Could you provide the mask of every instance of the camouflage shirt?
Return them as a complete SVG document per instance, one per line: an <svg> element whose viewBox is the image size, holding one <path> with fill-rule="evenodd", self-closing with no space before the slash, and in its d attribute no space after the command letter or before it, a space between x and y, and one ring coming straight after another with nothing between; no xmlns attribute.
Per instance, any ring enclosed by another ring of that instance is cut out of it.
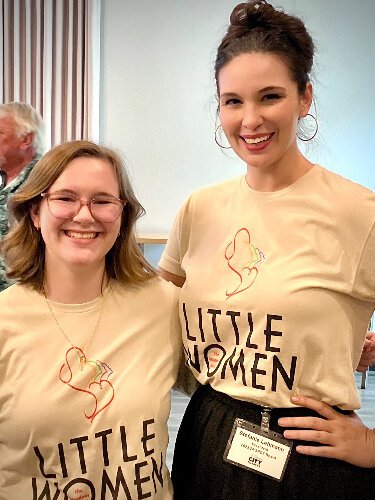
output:
<svg viewBox="0 0 375 500"><path fill-rule="evenodd" d="M0 190L0 240L9 231L9 223L7 205L9 199L25 182L34 166L41 157L40 155L36 155L23 169L20 173L17 178L13 180L10 184L3 189ZM0 292L12 284L12 281L6 278L6 273L5 264L0 255Z"/></svg>

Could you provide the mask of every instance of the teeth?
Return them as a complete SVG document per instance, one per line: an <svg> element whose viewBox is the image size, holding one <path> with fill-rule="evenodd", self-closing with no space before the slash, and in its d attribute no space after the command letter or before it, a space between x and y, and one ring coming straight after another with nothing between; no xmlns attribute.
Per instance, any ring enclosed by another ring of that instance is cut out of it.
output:
<svg viewBox="0 0 375 500"><path fill-rule="evenodd" d="M257 144L268 140L271 136L271 134L269 134L269 135L261 137L255 138L244 138L245 142L248 144Z"/></svg>
<svg viewBox="0 0 375 500"><path fill-rule="evenodd" d="M96 233L81 233L69 231L66 231L66 234L70 237L80 239L93 239L96 237Z"/></svg>

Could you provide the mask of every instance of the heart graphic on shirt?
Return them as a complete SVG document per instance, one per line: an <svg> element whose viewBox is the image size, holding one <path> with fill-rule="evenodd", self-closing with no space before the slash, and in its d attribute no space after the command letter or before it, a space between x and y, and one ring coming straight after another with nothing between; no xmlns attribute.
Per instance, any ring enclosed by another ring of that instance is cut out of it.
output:
<svg viewBox="0 0 375 500"><path fill-rule="evenodd" d="M207 377L213 376L219 368L223 359L225 358L226 352L224 348L220 344L216 344L205 348L204 351L204 358L207 370Z"/></svg>
<svg viewBox="0 0 375 500"><path fill-rule="evenodd" d="M88 360L81 349L77 347L71 347L66 353L66 362L60 367L60 380L74 390L92 397L91 408L89 411L84 413L85 417L92 422L97 415L110 405L114 398L114 389L111 383L108 379L113 372L107 364L97 360L96 361Z"/></svg>
<svg viewBox="0 0 375 500"><path fill-rule="evenodd" d="M258 267L265 259L264 254L256 246L251 243L251 238L250 233L246 228L242 228L237 231L233 239L228 245L225 250L225 257L229 268L237 277L238 285L231 291L226 290L226 295L227 299L250 288L253 284L258 274Z"/></svg>

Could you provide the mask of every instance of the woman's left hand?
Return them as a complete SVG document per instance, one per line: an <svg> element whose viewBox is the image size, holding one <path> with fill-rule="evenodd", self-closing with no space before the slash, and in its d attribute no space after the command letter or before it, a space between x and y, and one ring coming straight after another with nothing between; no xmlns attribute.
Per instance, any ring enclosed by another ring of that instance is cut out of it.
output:
<svg viewBox="0 0 375 500"><path fill-rule="evenodd" d="M353 412L349 415L344 415L336 411L329 405L304 396L291 397L292 403L311 409L323 417L281 417L278 422L280 426L293 428L284 431L284 436L289 439L320 443L322 446L313 446L297 445L296 449L300 454L315 456L339 459L357 466L370 468L375 466L375 431L366 427L358 416Z"/></svg>

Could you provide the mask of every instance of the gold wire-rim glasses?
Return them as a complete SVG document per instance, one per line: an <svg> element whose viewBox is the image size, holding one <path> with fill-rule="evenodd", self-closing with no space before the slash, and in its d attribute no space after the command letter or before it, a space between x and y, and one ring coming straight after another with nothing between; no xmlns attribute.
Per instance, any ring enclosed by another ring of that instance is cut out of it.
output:
<svg viewBox="0 0 375 500"><path fill-rule="evenodd" d="M50 213L55 217L62 219L70 219L76 217L82 208L82 206L87 206L88 209L92 218L100 222L113 222L118 219L121 215L126 202L113 196L109 196L99 195L88 200L84 200L74 193L54 192L44 192L39 195L47 201L47 205ZM95 211L95 204L94 209L92 204L102 202L111 203L118 208L118 212L112 216L103 216L97 213L96 211L100 205L97 205ZM68 210L70 208L70 212L68 211L64 216L62 211L59 212L54 205L51 206L51 201L59 201L58 199L54 200L50 198L54 196L59 197L61 202L65 199L69 198L75 203L74 207L65 207L64 210Z"/></svg>

